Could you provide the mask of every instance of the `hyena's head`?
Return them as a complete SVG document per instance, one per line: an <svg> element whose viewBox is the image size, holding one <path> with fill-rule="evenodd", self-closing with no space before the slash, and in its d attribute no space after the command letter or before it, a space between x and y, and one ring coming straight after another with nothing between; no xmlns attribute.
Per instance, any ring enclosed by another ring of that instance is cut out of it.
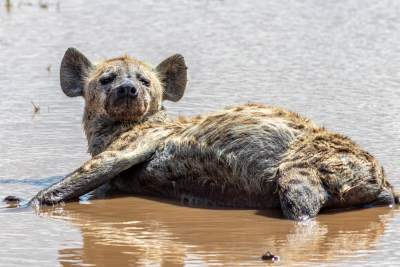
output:
<svg viewBox="0 0 400 267"><path fill-rule="evenodd" d="M177 101L183 96L185 90L187 79L186 65L184 59L181 55L174 55L161 62L155 69L137 59L126 56L107 60L99 64L92 64L84 55L74 48L69 48L66 52L61 63L60 76L60 80L62 89L65 94L70 97L83 96L85 100L85 111L92 116L102 116L118 122L125 122L138 121L155 112L161 109L161 102L164 100Z"/></svg>

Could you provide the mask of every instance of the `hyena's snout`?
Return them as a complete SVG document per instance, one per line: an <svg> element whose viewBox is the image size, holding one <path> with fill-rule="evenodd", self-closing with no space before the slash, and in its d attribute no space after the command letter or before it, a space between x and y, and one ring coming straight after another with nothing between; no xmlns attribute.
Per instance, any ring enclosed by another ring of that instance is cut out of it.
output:
<svg viewBox="0 0 400 267"><path fill-rule="evenodd" d="M126 99L134 99L138 97L138 90L132 81L128 79L127 79L113 89L112 92L114 100L115 101L120 101Z"/></svg>
<svg viewBox="0 0 400 267"><path fill-rule="evenodd" d="M105 103L105 109L108 115L112 118L118 121L131 121L139 119L143 117L146 113L148 109L150 103L149 98L146 94L145 90L136 83L130 79L126 78L119 83L108 91Z"/></svg>

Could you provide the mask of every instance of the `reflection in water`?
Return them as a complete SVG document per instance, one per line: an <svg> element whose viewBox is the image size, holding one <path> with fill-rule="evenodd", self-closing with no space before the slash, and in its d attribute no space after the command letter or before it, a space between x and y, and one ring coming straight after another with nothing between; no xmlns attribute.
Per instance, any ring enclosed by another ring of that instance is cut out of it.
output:
<svg viewBox="0 0 400 267"><path fill-rule="evenodd" d="M314 262L327 261L334 262L343 258L360 257L365 256L376 248L377 242L384 232L388 219L393 218L393 210L388 208L379 208L351 211L335 214L323 214L316 220L304 222L296 222L280 219L278 213L272 212L268 214L245 210L216 210L189 208L147 199L130 197L95 201L90 206L73 203L67 205L62 209L41 211L47 216L68 220L80 228L83 239L83 247L67 248L59 251L59 260L62 265L69 266L77 263L104 266L122 266L127 263L136 266L162 263L162 266L181 266L185 264L223 264L229 266L239 263L254 265L266 265L259 258L268 249L281 257L280 264L296 263L300 265L308 265Z"/></svg>

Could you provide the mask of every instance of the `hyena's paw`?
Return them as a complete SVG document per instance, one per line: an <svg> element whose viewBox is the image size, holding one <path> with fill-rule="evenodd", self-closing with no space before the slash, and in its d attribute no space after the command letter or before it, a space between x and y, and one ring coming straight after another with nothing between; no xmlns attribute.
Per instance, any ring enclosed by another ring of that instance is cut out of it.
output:
<svg viewBox="0 0 400 267"><path fill-rule="evenodd" d="M391 205L398 204L399 202L399 198L397 194L391 190L389 189L383 189L376 198L372 205L373 206L378 205L376 206L385 205Z"/></svg>
<svg viewBox="0 0 400 267"><path fill-rule="evenodd" d="M291 170L283 172L278 182L279 186L279 192L281 207L284 216L290 219L297 220L304 220L317 216L325 201L325 191L320 184L314 172L306 169L291 169Z"/></svg>

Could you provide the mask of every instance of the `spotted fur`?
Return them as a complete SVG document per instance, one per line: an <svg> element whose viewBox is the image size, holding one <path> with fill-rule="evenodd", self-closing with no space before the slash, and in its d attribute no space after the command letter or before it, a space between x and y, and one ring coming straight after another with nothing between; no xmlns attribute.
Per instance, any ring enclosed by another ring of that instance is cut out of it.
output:
<svg viewBox="0 0 400 267"><path fill-rule="evenodd" d="M247 104L193 117L182 117L172 120L168 118L162 106L162 100L176 101L181 98L186 84L186 68L182 56L175 56L159 65L155 70L135 59L126 56L107 61L95 67L89 64L82 87L82 94L86 103L83 123L88 141L89 152L93 155L93 159L60 182L39 193L35 200L41 203L52 203L72 199L102 185L129 193L160 196L176 199L186 204L248 208L280 208L287 218L298 220L316 216L322 208L344 208L370 204L390 204L398 202L398 198L376 159L348 138L320 127L308 119L284 109L260 104ZM139 72L149 77L152 85L139 94L139 99L126 110L111 112L107 105L107 94L99 89L98 80L110 69L117 69L119 79ZM86 60L68 60L74 62L89 62ZM147 107L142 109L136 107L142 104ZM89 181L82 184L78 181Z"/></svg>

